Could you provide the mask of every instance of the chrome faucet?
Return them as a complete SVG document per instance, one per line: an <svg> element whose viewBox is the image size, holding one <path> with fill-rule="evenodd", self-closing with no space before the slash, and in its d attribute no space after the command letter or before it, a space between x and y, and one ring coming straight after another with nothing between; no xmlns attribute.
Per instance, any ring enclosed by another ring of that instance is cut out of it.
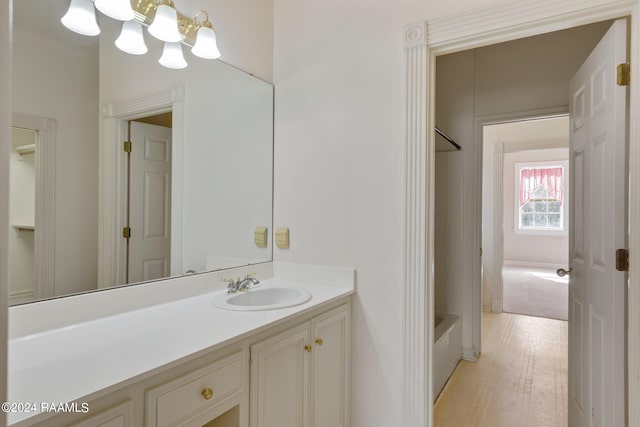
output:
<svg viewBox="0 0 640 427"><path fill-rule="evenodd" d="M247 290L254 286L258 285L260 283L259 280L254 277L250 277L256 273L248 274L242 279L238 277L234 280L235 279L222 279L223 281L228 283L227 288L227 293L234 293Z"/></svg>

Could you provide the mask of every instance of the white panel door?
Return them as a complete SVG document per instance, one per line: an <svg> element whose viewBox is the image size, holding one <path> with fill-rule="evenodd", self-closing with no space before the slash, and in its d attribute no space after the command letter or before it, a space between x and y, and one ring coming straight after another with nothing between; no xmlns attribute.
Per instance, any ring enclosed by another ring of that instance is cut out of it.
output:
<svg viewBox="0 0 640 427"><path fill-rule="evenodd" d="M625 297L626 273L615 271L615 252L617 248L625 248L627 224L626 211L626 105L627 89L616 84L616 64L626 62L626 20L620 20L615 22L573 78L570 87L570 166L571 170L570 191L570 264L571 270L569 294L569 426L574 427L597 426L610 427L625 426Z"/></svg>
<svg viewBox="0 0 640 427"><path fill-rule="evenodd" d="M132 150L130 156L130 168L129 225L131 232L129 244L128 283L151 280L169 276L171 244L170 236L171 224L171 129L164 127L136 122L130 122L130 137L132 144Z"/></svg>

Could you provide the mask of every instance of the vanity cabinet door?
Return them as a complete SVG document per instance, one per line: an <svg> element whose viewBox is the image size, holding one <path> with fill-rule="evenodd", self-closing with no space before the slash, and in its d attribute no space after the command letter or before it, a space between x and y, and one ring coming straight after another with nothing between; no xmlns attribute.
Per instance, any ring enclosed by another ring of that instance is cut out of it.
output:
<svg viewBox="0 0 640 427"><path fill-rule="evenodd" d="M103 411L84 420L78 423L70 425L72 427L133 427L133 403L129 400L110 409Z"/></svg>
<svg viewBox="0 0 640 427"><path fill-rule="evenodd" d="M311 355L311 427L345 427L349 425L348 402L349 392L350 328L350 311L348 307L343 306L315 318L311 322L311 340L313 348Z"/></svg>
<svg viewBox="0 0 640 427"><path fill-rule="evenodd" d="M251 374L250 379L251 401L250 419L252 427L308 427L309 365L309 322L255 344L251 346Z"/></svg>
<svg viewBox="0 0 640 427"><path fill-rule="evenodd" d="M350 304L345 304L296 327L251 346L251 367L250 386L251 402L250 411L251 427L349 427L350 363Z"/></svg>

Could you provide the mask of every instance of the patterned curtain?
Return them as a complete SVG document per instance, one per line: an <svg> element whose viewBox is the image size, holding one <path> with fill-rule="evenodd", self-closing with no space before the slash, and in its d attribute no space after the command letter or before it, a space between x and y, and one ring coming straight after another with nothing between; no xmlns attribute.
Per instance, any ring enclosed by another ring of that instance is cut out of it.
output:
<svg viewBox="0 0 640 427"><path fill-rule="evenodd" d="M521 169L520 174L520 206L524 206L530 199L541 184L545 190L562 205L563 199L563 180L562 167L556 167L552 168L539 168Z"/></svg>

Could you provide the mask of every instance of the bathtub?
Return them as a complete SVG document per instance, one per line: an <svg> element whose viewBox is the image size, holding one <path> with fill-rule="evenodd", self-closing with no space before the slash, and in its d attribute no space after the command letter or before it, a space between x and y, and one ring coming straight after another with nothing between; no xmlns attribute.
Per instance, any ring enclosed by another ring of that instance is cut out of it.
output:
<svg viewBox="0 0 640 427"><path fill-rule="evenodd" d="M460 317L452 314L442 314L436 313L434 321L434 336L433 359L433 390L434 400L438 396L457 365L462 356L462 330Z"/></svg>

